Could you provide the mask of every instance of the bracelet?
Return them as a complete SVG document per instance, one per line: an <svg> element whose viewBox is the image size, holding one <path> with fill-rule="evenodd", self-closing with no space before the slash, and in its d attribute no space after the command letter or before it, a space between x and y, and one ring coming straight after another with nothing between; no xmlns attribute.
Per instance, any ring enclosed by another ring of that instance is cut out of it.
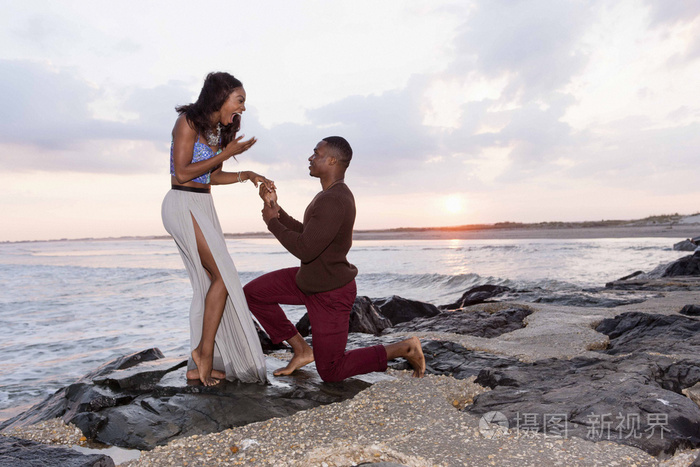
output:
<svg viewBox="0 0 700 467"><path fill-rule="evenodd" d="M249 180L245 179L247 180L242 180L241 177L241 171L239 171L238 174L238 181L239 183L243 183Z"/></svg>

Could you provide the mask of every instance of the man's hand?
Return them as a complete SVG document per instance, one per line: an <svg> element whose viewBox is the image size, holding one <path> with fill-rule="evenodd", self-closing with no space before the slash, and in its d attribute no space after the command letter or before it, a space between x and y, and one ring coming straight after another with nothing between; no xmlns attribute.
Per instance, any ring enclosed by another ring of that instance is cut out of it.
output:
<svg viewBox="0 0 700 467"><path fill-rule="evenodd" d="M262 216L265 223L269 224L270 220L274 218L278 218L279 214L280 206L275 203L272 207L265 203L262 210Z"/></svg>
<svg viewBox="0 0 700 467"><path fill-rule="evenodd" d="M277 194L274 189L270 190L269 187L262 183L259 188L259 194L261 198L265 203L266 206L273 207L277 205Z"/></svg>

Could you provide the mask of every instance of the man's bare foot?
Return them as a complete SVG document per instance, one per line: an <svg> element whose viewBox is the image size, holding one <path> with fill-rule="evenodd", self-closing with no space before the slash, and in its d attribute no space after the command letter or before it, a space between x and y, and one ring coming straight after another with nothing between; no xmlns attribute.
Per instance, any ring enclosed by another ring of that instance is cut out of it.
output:
<svg viewBox="0 0 700 467"><path fill-rule="evenodd" d="M296 335L286 341L292 346L293 356L286 367L274 371L272 375L277 376L289 375L298 369L314 361L313 349L308 345L301 335L298 332Z"/></svg>
<svg viewBox="0 0 700 467"><path fill-rule="evenodd" d="M410 365L414 368L414 372L413 376L419 378L424 376L425 370L425 360L420 341L417 337L414 336L407 340L409 347L408 352L404 356L408 361Z"/></svg>
<svg viewBox="0 0 700 467"><path fill-rule="evenodd" d="M397 343L384 346L387 353L387 359L390 360L399 357L405 358L414 370L413 376L419 378L424 376L425 370L425 360L420 341L416 336Z"/></svg>
<svg viewBox="0 0 700 467"><path fill-rule="evenodd" d="M199 380L206 386L212 386L216 385L221 381L212 377L212 371L213 357L211 356L207 358L201 354L199 349L197 348L192 351L191 355L197 368L199 371Z"/></svg>
<svg viewBox="0 0 700 467"><path fill-rule="evenodd" d="M187 380L200 380L199 373L199 369L195 368L187 371L186 376ZM217 370L212 370L211 377L216 379L221 380L225 379L225 373L221 371Z"/></svg>
<svg viewBox="0 0 700 467"><path fill-rule="evenodd" d="M298 369L314 361L313 352L309 346L308 351L304 351L300 353L295 353L290 361L286 367L276 370L273 373L274 376L278 376L289 375Z"/></svg>

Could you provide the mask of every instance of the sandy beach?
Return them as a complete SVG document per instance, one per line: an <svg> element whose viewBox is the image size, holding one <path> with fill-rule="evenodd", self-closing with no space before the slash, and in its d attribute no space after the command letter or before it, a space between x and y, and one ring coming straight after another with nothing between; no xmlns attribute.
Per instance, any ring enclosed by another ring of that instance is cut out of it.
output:
<svg viewBox="0 0 700 467"><path fill-rule="evenodd" d="M113 454L118 464L133 467L173 465L182 466L226 465L323 466L349 466L364 463L389 462L414 467L431 466L496 465L509 466L536 465L605 466L610 465L663 466L689 466L700 450L679 451L672 458L654 457L639 449L605 440L596 442L575 437L553 437L537 433L524 434L512 429L499 432L485 431L482 420L461 409L470 404L475 396L489 390L474 383L473 378L459 380L447 375L429 375L422 379L410 378L409 372L390 370L386 377L350 400L318 407L288 417L276 418L214 433L178 439L151 451L142 451L138 459L128 460L139 453ZM675 314L687 303L700 303L700 280L684 278L675 281L666 280L663 286L682 286L682 290L661 293L643 302L613 308L577 307L529 303L534 312L527 319L527 327L490 339L447 333L407 333L425 340L455 341L467 348L529 361L551 358L569 359L573 357L590 355L607 345L608 338L592 329L600 321L627 311L639 311L661 314ZM82 444L79 431L58 422L14 430L2 434L34 439L48 443L69 445ZM506 304L491 303L476 305L464 311L493 310Z"/></svg>

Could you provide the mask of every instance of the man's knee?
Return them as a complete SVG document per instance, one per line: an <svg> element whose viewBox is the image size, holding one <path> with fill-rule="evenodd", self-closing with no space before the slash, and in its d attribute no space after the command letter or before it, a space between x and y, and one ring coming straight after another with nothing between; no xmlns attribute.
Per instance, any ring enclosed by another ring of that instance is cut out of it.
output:
<svg viewBox="0 0 700 467"><path fill-rule="evenodd" d="M243 287L243 291L246 299L249 303L252 299L252 301L256 301L259 296L258 289L259 291L259 278L250 282Z"/></svg>
<svg viewBox="0 0 700 467"><path fill-rule="evenodd" d="M252 290L254 290L250 287L250 283L243 286L243 291L246 298L246 300L250 300L250 299L252 295Z"/></svg>
<svg viewBox="0 0 700 467"><path fill-rule="evenodd" d="M343 380L346 378L341 377L338 367L332 365L328 367L319 368L317 364L317 370L321 379L325 382L338 382Z"/></svg>

